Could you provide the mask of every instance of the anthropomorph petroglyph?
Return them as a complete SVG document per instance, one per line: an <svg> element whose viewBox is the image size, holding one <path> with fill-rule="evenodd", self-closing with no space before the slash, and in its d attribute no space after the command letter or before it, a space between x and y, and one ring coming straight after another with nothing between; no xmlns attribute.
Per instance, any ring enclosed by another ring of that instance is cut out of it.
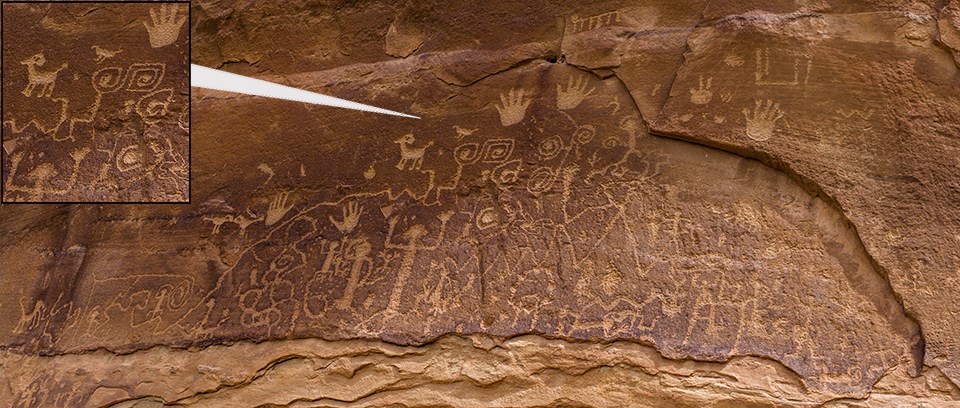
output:
<svg viewBox="0 0 960 408"><path fill-rule="evenodd" d="M755 100L755 109L751 112L747 107L742 110L746 120L746 135L752 139L758 141L765 141L771 138L777 121L785 115L780 109L779 103L775 103L771 100L767 100L765 104L759 100Z"/></svg>
<svg viewBox="0 0 960 408"><path fill-rule="evenodd" d="M501 104L495 105L500 115L501 122L503 126L509 126L518 123L523 120L526 110L533 98L525 98L527 92L523 89L511 89L508 93L500 95Z"/></svg>
<svg viewBox="0 0 960 408"><path fill-rule="evenodd" d="M557 105L558 109L564 110L576 108L588 96L594 92L596 88L591 88L587 91L587 82L588 78L584 75L577 76L572 75L568 77L566 88L562 88L560 84L556 84L557 94Z"/></svg>
<svg viewBox="0 0 960 408"><path fill-rule="evenodd" d="M413 146L415 139L413 133L402 136L393 142L398 144L400 149L400 159L395 168L402 169L417 170L421 168L425 151L429 147L433 145L433 141L428 142L426 145L415 148Z"/></svg>
<svg viewBox="0 0 960 408"><path fill-rule="evenodd" d="M705 84L703 76L699 76L699 88L689 88L690 96L690 100L693 104L700 105L705 105L709 103L713 96L713 92L711 91L712 83L712 78L708 78Z"/></svg>
<svg viewBox="0 0 960 408"><path fill-rule="evenodd" d="M51 97L59 72L69 65L66 63L61 64L59 68L41 71L37 68L42 66L46 63L46 59L43 53L38 53L20 62L20 64L26 65L28 73L28 86L20 93L29 97L37 86L41 86L37 97Z"/></svg>
<svg viewBox="0 0 960 408"><path fill-rule="evenodd" d="M182 26L187 19L187 15L177 18L179 4L162 4L159 9L150 9L151 25L144 21L143 24L147 29L149 36L149 40L151 47L156 48L167 46L174 43L179 36L180 30Z"/></svg>

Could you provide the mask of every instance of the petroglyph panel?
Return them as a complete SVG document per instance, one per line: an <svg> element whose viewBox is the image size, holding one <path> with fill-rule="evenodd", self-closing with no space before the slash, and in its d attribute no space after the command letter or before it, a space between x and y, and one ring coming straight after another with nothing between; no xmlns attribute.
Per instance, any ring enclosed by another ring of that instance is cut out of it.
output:
<svg viewBox="0 0 960 408"><path fill-rule="evenodd" d="M189 16L188 3L55 3L3 4L3 69L3 202L189 202L189 30L185 23Z"/></svg>
<svg viewBox="0 0 960 408"><path fill-rule="evenodd" d="M960 312L958 272L960 268L960 206L960 189L956 188L960 175L960 75L950 54L930 43L917 42L937 29L931 23L906 36L901 29L917 23L909 14L895 13L887 20L874 15L829 17L816 23L831 28L822 32L823 39L780 34L757 28L742 32L726 27L708 27L691 35L691 53L678 73L666 105L652 126L655 131L741 153L790 172L820 193L835 200L860 234L868 253L888 271L892 288L902 296L904 307L920 321L925 337L925 364L941 367L951 378L960 378L960 321L956 317ZM731 100L710 102L708 110L691 99L687 89L696 89L705 72L711 72L713 88L731 92ZM879 44L871 42L869 33L875 30L890 37ZM714 121L715 115L727 118L722 124ZM839 26L855 27L848 32Z"/></svg>
<svg viewBox="0 0 960 408"><path fill-rule="evenodd" d="M881 278L835 210L788 178L756 162L690 144L649 136L636 112L599 116L612 98L625 107L631 103L623 85L614 78L602 80L562 65L537 63L482 80L461 93L465 95L426 109L447 113L418 124L253 98L206 99L199 111L235 112L287 123L314 116L302 126L284 129L256 160L244 159L235 172L198 168L232 189L203 188L197 205L145 217L133 208L81 209L67 216L87 220L91 231L47 251L50 268L71 276L62 296L37 289L23 289L3 311L20 320L3 338L6 344L28 353L74 351L103 347L116 350L155 344L200 345L237 340L259 341L311 336L329 339L374 338L402 344L419 344L451 332L507 336L533 332L552 337L591 340L630 339L654 344L666 357L722 361L738 355L766 356L799 373L808 387L833 392L863 392L894 365L915 366L918 332L901 313L892 312ZM524 107L524 119L508 126L502 124L502 94ZM578 104L557 107L558 89L565 93L574 77L573 89L590 90ZM412 74L421 90L446 89L435 77ZM211 122L201 129L217 141L227 137L227 130ZM151 251L127 252L131 235ZM153 247L159 235L175 234L183 239ZM337 80L345 93L360 91Z"/></svg>
<svg viewBox="0 0 960 408"><path fill-rule="evenodd" d="M499 2L259 2L226 0L193 2L194 58L207 65L418 115L420 121L209 91L194 93L197 113L192 204L173 206L0 205L0 325L0 405L182 406L699 406L952 407L960 401L956 370L957 216L957 85L956 0L713 2ZM89 54L105 68L88 82L106 97L126 93L152 97L120 105L145 121L164 120L165 85L151 82L172 72L138 65L138 81L126 78L131 65L114 65L129 49L99 43ZM145 47L159 50L184 13L156 7L129 25L140 28ZM134 175L151 164L124 133L112 166ZM56 98L75 63L46 53L44 67L59 68L51 95ZM40 164L28 173L49 180L66 170ZM84 161L96 151L74 150L67 157ZM39 101L47 86L39 82L28 92Z"/></svg>

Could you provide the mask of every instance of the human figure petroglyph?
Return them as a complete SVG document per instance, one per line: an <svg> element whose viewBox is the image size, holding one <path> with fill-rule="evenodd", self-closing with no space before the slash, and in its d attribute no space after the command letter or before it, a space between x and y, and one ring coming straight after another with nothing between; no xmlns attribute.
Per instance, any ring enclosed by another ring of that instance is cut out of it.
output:
<svg viewBox="0 0 960 408"><path fill-rule="evenodd" d="M162 4L158 10L151 8L149 12L152 25L145 21L143 23L149 35L149 42L152 48L160 48L174 43L179 36L180 30L182 26L186 21L188 16L177 18L179 4Z"/></svg>
<svg viewBox="0 0 960 408"><path fill-rule="evenodd" d="M402 293L412 273L417 252L423 250L430 250L438 248L446 235L447 222L453 217L454 211L447 211L437 216L440 221L439 231L435 240L432 245L422 243L422 239L427 235L427 229L422 224L415 224L409 227L402 235L407 243L395 243L394 238L395 227L399 220L396 216L389 220L388 233L383 246L388 249L400 249L403 253L400 265L397 272L397 280L392 290L388 306L386 310L387 314L393 314L398 312Z"/></svg>
<svg viewBox="0 0 960 408"><path fill-rule="evenodd" d="M586 97L593 93L597 89L594 87L587 90L588 82L588 78L584 75L570 75L567 80L566 89L562 88L560 84L556 84L557 96L557 108L563 110L573 109L580 105Z"/></svg>
<svg viewBox="0 0 960 408"><path fill-rule="evenodd" d="M36 97L51 97L59 72L67 67L68 63L63 63L60 67L52 70L40 71L36 68L43 66L47 61L43 53L38 53L20 62L21 65L26 65L28 73L28 85L21 93L29 98L37 86L40 86L40 91Z"/></svg>
<svg viewBox="0 0 960 408"><path fill-rule="evenodd" d="M265 220L265 225L269 226L272 225L281 219L296 203L291 202L288 206L287 202L289 197L289 192L284 191L276 195L269 205Z"/></svg>
<svg viewBox="0 0 960 408"><path fill-rule="evenodd" d="M500 115L501 123L504 126L510 126L523 120L527 109L533 98L526 98L526 90L512 88L506 93L500 95L501 104L495 105Z"/></svg>
<svg viewBox="0 0 960 408"><path fill-rule="evenodd" d="M767 100L765 104L760 100L756 100L754 109L751 114L750 109L744 108L742 112L746 120L746 135L752 139L758 141L765 141L771 138L777 121L785 115L780 109L779 103L775 103L771 100Z"/></svg>
<svg viewBox="0 0 960 408"><path fill-rule="evenodd" d="M406 169L413 170L420 170L423 161L423 157L426 149L433 145L433 141L429 141L426 145L416 148L411 147L415 142L415 136L411 133L403 136L394 141L394 143L398 144L400 149L400 159L395 168L402 170Z"/></svg>
<svg viewBox="0 0 960 408"><path fill-rule="evenodd" d="M91 398L91 390L83 382L68 378L77 373L55 372L46 371L38 375L21 391L17 394L13 408L62 407L73 407L86 406Z"/></svg>
<svg viewBox="0 0 960 408"><path fill-rule="evenodd" d="M369 256L373 248L365 236L364 238L359 238L349 244L346 257L351 263L349 277L341 297L336 301L335 306L344 309L349 309L355 297L355 293L360 283L361 274L373 268L373 259Z"/></svg>
<svg viewBox="0 0 960 408"><path fill-rule="evenodd" d="M117 49L119 50L113 51L109 50L96 45L95 45L91 47L96 54L95 62L99 63L104 61L115 56L123 51L122 49Z"/></svg>
<svg viewBox="0 0 960 408"><path fill-rule="evenodd" d="M342 234L347 234L353 231L359 222L359 218L363 211L363 207L356 201L351 201L347 206L343 208L343 212L341 220L337 221L333 216L329 216L329 219Z"/></svg>
<svg viewBox="0 0 960 408"><path fill-rule="evenodd" d="M690 100L693 104L700 105L705 105L709 103L713 96L713 92L711 91L712 83L712 77L707 79L706 84L705 84L702 74L699 78L699 88L689 88L690 96Z"/></svg>

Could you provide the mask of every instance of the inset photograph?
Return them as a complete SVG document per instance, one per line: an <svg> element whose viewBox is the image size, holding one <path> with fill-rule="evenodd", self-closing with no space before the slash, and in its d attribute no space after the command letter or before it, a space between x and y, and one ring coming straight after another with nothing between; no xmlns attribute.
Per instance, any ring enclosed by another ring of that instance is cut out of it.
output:
<svg viewBox="0 0 960 408"><path fill-rule="evenodd" d="M7 203L33 202L116 203L185 203L190 201L190 70L189 2L76 2L72 3L4 2L2 6L2 202Z"/></svg>

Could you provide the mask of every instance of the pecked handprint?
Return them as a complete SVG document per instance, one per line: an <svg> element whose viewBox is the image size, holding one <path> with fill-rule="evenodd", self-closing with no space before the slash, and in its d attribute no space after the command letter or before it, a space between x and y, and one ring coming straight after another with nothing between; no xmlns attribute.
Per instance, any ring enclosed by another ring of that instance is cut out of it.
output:
<svg viewBox="0 0 960 408"><path fill-rule="evenodd" d="M587 91L587 79L584 75L575 78L572 74L568 79L565 91L562 89L560 84L557 84L557 107L562 110L571 109L577 107L584 99L595 91L595 87Z"/></svg>
<svg viewBox="0 0 960 408"><path fill-rule="evenodd" d="M268 207L268 211L265 220L265 225L269 226L280 220L294 205L293 203L287 205L287 200L289 196L289 192L282 192L275 197Z"/></svg>
<svg viewBox="0 0 960 408"><path fill-rule="evenodd" d="M690 99L693 104L704 105L710 102L714 93L710 90L712 85L712 78L708 78L705 86L703 76L699 76L699 88L690 88L689 90L691 94Z"/></svg>
<svg viewBox="0 0 960 408"><path fill-rule="evenodd" d="M508 94L500 94L502 105L495 105L500 115L501 122L503 126L509 126L520 122L524 118L526 110L532 99L524 99L525 95L525 90L521 89L511 89Z"/></svg>
<svg viewBox="0 0 960 408"><path fill-rule="evenodd" d="M754 109L751 116L751 111L746 107L742 111L746 119L746 132L747 136L756 141L763 141L768 140L772 136L776 121L782 118L784 114L780 109L780 105L768 99L765 104L761 100L756 100Z"/></svg>
<svg viewBox="0 0 960 408"><path fill-rule="evenodd" d="M362 215L363 207L359 206L358 202L354 201L348 204L346 208L343 208L342 221L337 221L333 216L329 216L330 220L339 231L344 234L350 233L358 224L361 213Z"/></svg>
<svg viewBox="0 0 960 408"><path fill-rule="evenodd" d="M150 44L154 48L160 48L171 44L176 41L179 36L181 27L187 19L187 15L177 19L178 4L162 4L158 11L155 9L150 9L151 20L153 25L152 28L146 21L142 22L148 31Z"/></svg>

